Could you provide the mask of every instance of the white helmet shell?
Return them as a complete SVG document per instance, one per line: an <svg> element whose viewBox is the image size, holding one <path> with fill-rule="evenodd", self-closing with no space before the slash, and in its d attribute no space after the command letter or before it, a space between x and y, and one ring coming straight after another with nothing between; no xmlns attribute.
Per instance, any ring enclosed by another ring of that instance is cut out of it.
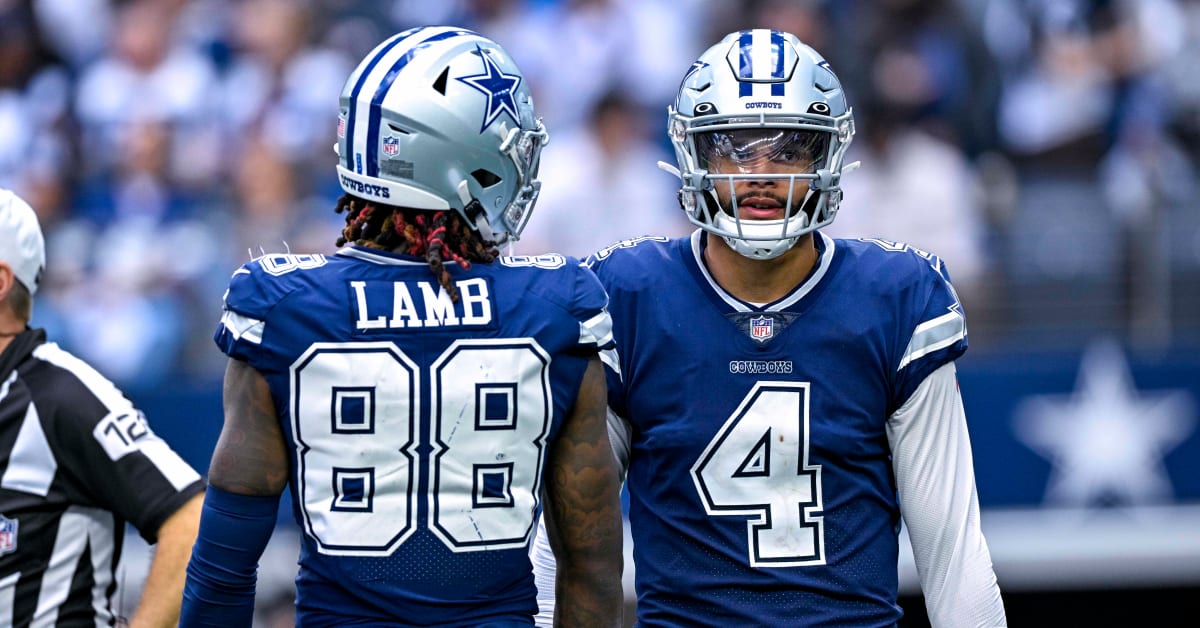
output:
<svg viewBox="0 0 1200 628"><path fill-rule="evenodd" d="M534 206L541 184L536 178L541 150L549 137L535 112L529 87L515 63L497 43L471 31L452 27L417 27L388 38L365 57L347 79L340 98L337 146L339 183L346 192L373 202L419 209L457 211L488 238L500 242L518 238Z"/></svg>
<svg viewBox="0 0 1200 628"><path fill-rule="evenodd" d="M680 202L690 222L724 239L742 255L756 259L769 259L785 253L805 234L833 222L841 200L840 177L853 166L844 166L844 155L854 135L854 121L840 82L823 57L792 34L777 30L759 29L732 32L702 54L687 73L669 113L668 132L675 150L681 182ZM802 174L717 174L708 171L704 157L698 149L698 139L705 134L745 129L774 130L818 135L821 141L810 172ZM733 187L736 180L776 179L790 191L793 183L803 180L809 185L804 198L791 199L783 220L753 220L740 218ZM716 194L717 185L729 186L732 207L722 208Z"/></svg>

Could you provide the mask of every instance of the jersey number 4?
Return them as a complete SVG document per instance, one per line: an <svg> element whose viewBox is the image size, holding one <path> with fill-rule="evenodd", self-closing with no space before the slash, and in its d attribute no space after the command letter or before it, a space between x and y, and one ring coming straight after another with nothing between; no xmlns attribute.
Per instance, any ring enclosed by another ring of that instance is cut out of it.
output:
<svg viewBox="0 0 1200 628"><path fill-rule="evenodd" d="M725 423L692 468L693 480L707 513L714 516L750 516L747 526L750 566L755 567L785 567L825 565L823 518L814 514L822 511L821 466L808 464L808 383L782 382L758 382Z"/></svg>
<svg viewBox="0 0 1200 628"><path fill-rule="evenodd" d="M291 371L292 428L298 460L298 496L306 533L317 542L320 552L333 555L382 556L389 555L416 531L421 476L427 472L427 526L452 552L524 548L533 525L540 492L544 448L550 425L551 403L547 354L534 341L459 340L423 371L392 342L317 343L295 362ZM429 434L422 440L419 420L423 404L431 404ZM424 439L433 452L423 457L417 451ZM421 376L428 377L428 399L422 398Z"/></svg>

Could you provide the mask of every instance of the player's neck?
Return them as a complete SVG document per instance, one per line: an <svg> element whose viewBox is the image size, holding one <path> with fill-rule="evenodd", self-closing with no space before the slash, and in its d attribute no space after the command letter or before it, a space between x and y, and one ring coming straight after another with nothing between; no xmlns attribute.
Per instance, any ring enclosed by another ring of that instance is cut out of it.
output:
<svg viewBox="0 0 1200 628"><path fill-rule="evenodd" d="M25 324L18 327L8 324L11 322L0 316L0 355L4 352L18 334L25 330Z"/></svg>
<svg viewBox="0 0 1200 628"><path fill-rule="evenodd" d="M721 238L710 235L704 254L705 262L712 277L726 292L741 300L753 303L767 303L780 299L805 280L817 261L818 255L811 232L802 237L793 248L778 257L768 260L754 260L737 253Z"/></svg>
<svg viewBox="0 0 1200 628"><path fill-rule="evenodd" d="M27 322L13 314L11 309L4 303L0 303L0 354L10 344L13 339L27 328Z"/></svg>

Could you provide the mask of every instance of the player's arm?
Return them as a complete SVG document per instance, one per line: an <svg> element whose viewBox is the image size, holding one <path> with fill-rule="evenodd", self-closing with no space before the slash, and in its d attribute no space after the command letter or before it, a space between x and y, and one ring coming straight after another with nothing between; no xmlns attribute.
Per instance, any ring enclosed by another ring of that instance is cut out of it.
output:
<svg viewBox="0 0 1200 628"><path fill-rule="evenodd" d="M575 405L565 422L549 456L544 513L547 536L557 562L555 596L558 600L555 626L622 626L623 596L621 581L623 557L621 508L619 497L620 474L610 446L606 423L606 388L604 371L599 358L592 358L585 373Z"/></svg>
<svg viewBox="0 0 1200 628"><path fill-rule="evenodd" d="M289 465L286 447L267 382L259 372L244 362L231 358L225 374L223 400L225 420L210 464L208 489L205 495L198 538L188 566L180 626L249 626L252 620L258 561L268 542L275 525L279 497L287 481Z"/></svg>
<svg viewBox="0 0 1200 628"><path fill-rule="evenodd" d="M555 594L556 564L554 554L549 542L544 517L540 520L531 552L531 558L538 595L539 611L535 617L535 624L539 626L552 626L555 614L556 600ZM627 471L630 452L631 427L627 421L616 414L609 408L607 412L607 425L609 438L622 483Z"/></svg>
<svg viewBox="0 0 1200 628"><path fill-rule="evenodd" d="M177 625L180 617L180 598L185 578L185 571L198 531L203 494L199 493L192 497L177 510L159 527L148 574L144 584L139 605L129 624L131 628L169 627Z"/></svg>
<svg viewBox="0 0 1200 628"><path fill-rule="evenodd" d="M887 431L893 454L893 466L899 492L902 515L909 534L930 620L932 627L989 627L1006 626L1006 617L989 550L982 532L971 450L964 410L957 383L955 365L951 362L934 371L918 387L912 396L888 421Z"/></svg>

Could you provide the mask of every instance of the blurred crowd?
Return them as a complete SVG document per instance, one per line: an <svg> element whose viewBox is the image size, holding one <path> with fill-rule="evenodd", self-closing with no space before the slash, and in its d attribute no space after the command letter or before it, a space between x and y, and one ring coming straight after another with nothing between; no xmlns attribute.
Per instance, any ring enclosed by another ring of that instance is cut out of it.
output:
<svg viewBox="0 0 1200 628"><path fill-rule="evenodd" d="M38 210L48 237L48 270L32 321L120 384L136 389L187 378L213 382L224 366L211 341L228 277L241 263L264 252L332 252L343 220L332 210L340 191L333 175L337 96L354 63L387 36L416 24L457 24L501 41L526 74L552 139L543 156L543 193L517 254L557 251L581 257L616 240L646 234L680 235L692 230L675 201L676 180L655 165L672 159L665 133L666 110L686 69L705 47L738 27L772 27L791 31L823 53L844 83L859 124L851 156L863 164L845 180L846 200L829 234L904 241L945 259L972 321L972 343L984 350L1020 343L1070 342L1092 332L1114 332L1147 347L1200 335L1200 80L1200 0L1176 0L398 0L0 0L0 186L15 189Z"/></svg>

